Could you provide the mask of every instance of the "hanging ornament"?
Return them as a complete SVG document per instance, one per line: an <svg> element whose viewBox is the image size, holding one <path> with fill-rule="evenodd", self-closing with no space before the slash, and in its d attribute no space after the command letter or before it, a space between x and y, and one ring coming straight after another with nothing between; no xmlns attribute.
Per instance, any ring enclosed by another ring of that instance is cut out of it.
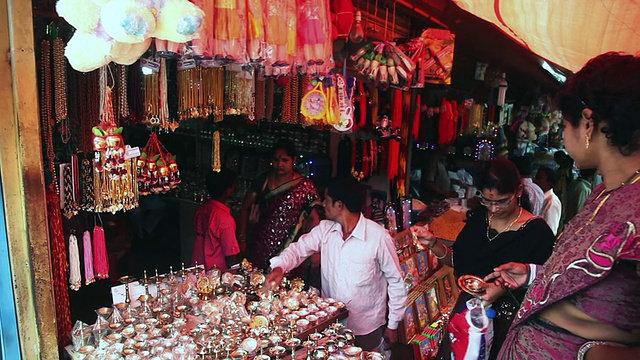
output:
<svg viewBox="0 0 640 360"><path fill-rule="evenodd" d="M121 210L129 210L138 206L137 184L134 180L135 168L135 161L125 157L125 145L121 134L124 128L116 126L112 103L112 97L111 88L106 85L106 70L103 66L101 70L101 105L100 124L92 128L94 157L93 161L94 175L94 211L99 212L110 212L114 213Z"/></svg>
<svg viewBox="0 0 640 360"><path fill-rule="evenodd" d="M227 115L247 115L250 120L255 119L254 106L254 68L250 66L242 66L233 64L226 67L224 92L225 98L224 108Z"/></svg>
<svg viewBox="0 0 640 360"><path fill-rule="evenodd" d="M477 161L486 161L493 160L495 152L493 142L489 140L485 139L480 139L482 140L477 141L475 146L474 153L474 159Z"/></svg>
<svg viewBox="0 0 640 360"><path fill-rule="evenodd" d="M180 174L175 156L168 152L155 133L151 133L148 141L137 160L137 173L138 187L140 195L147 195L151 193L165 193L176 188L181 181Z"/></svg>

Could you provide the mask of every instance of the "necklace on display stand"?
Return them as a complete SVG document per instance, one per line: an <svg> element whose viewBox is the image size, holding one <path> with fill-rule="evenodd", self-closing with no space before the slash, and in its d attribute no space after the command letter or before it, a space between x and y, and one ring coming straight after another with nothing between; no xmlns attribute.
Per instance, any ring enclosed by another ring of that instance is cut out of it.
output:
<svg viewBox="0 0 640 360"><path fill-rule="evenodd" d="M487 238L490 242L497 238L499 235L511 229L511 228L520 218L522 214L522 207L520 207L518 214L518 216L505 227L502 231L498 232L495 236L491 237L490 234L491 224L491 220L492 220L494 215L489 216L487 223L487 227L486 234Z"/></svg>

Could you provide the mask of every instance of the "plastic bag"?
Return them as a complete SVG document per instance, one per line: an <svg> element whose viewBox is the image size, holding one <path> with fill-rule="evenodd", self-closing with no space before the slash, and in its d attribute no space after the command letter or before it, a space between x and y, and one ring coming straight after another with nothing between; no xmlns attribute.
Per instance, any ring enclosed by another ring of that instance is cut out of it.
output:
<svg viewBox="0 0 640 360"><path fill-rule="evenodd" d="M480 299L474 298L467 301L467 308L461 312L453 315L449 323L449 333L451 344L452 358L460 360L481 360L488 359L493 341L493 319L486 314L496 313L491 309L485 309Z"/></svg>

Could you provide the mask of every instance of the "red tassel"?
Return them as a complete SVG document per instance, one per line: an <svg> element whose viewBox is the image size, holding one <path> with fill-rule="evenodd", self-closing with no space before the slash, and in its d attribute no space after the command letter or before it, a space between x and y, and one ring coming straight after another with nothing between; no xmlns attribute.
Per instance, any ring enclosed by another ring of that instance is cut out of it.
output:
<svg viewBox="0 0 640 360"><path fill-rule="evenodd" d="M418 139L420 130L421 107L421 95L417 94L416 98L415 107L415 114L413 122L412 132L413 140Z"/></svg>
<svg viewBox="0 0 640 360"><path fill-rule="evenodd" d="M109 277L109 263L107 253L104 230L102 226L95 225L93 232L93 247L94 263L93 261L95 277L98 279L105 279Z"/></svg>
<svg viewBox="0 0 640 360"><path fill-rule="evenodd" d="M58 336L58 344L63 347L70 343L69 334L72 330L69 302L69 293L67 287L67 273L68 269L66 243L64 236L62 221L62 215L60 207L60 200L59 196L56 192L56 184L52 182L49 186L46 197L47 203L47 213L49 224L49 236L50 240L53 274L53 286L55 298L56 321Z"/></svg>
<svg viewBox="0 0 640 360"><path fill-rule="evenodd" d="M85 274L85 285L88 285L94 282L95 280L93 269L93 263L92 244L91 235L88 230L84 232L83 237L84 264Z"/></svg>
<svg viewBox="0 0 640 360"><path fill-rule="evenodd" d="M388 169L387 173L388 179L393 180L398 174L399 169L400 143L399 141L391 140L389 141L388 164ZM392 108L392 120L394 125L402 123L403 116L403 92L398 89L394 89L393 95Z"/></svg>

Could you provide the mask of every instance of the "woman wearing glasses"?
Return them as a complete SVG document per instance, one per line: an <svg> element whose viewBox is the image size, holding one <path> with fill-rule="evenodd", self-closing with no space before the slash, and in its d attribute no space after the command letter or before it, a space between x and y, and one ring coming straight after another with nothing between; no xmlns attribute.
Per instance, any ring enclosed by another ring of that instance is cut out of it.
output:
<svg viewBox="0 0 640 360"><path fill-rule="evenodd" d="M640 216L640 56L616 53L606 53L591 60L565 84L558 97L565 127L564 138L565 147L580 169L595 168L605 181L594 189L580 212L567 223L549 260L542 266L525 265L528 262L509 263L499 267L485 280L505 284L512 289L528 285L528 291L500 353L500 359L640 359L640 347Z"/></svg>
<svg viewBox="0 0 640 360"><path fill-rule="evenodd" d="M496 159L486 164L482 174L477 182L477 186L481 193L480 201L486 210L476 212L468 221L451 248L438 241L427 228L419 226L411 227L420 242L431 250L442 263L453 267L456 277L468 274L483 277L491 273L495 267L506 262L514 261L543 264L551 254L555 238L551 230L543 219L535 216L520 205L528 201L523 193L523 187L515 164L506 159ZM495 359L516 311L524 295L524 291L510 291L500 286L489 283L481 297L487 304L491 302L498 315L494 320L494 337L490 359ZM454 308L454 313L464 310L466 301L472 296L461 292ZM443 344L439 354L439 358L449 359L449 344Z"/></svg>

